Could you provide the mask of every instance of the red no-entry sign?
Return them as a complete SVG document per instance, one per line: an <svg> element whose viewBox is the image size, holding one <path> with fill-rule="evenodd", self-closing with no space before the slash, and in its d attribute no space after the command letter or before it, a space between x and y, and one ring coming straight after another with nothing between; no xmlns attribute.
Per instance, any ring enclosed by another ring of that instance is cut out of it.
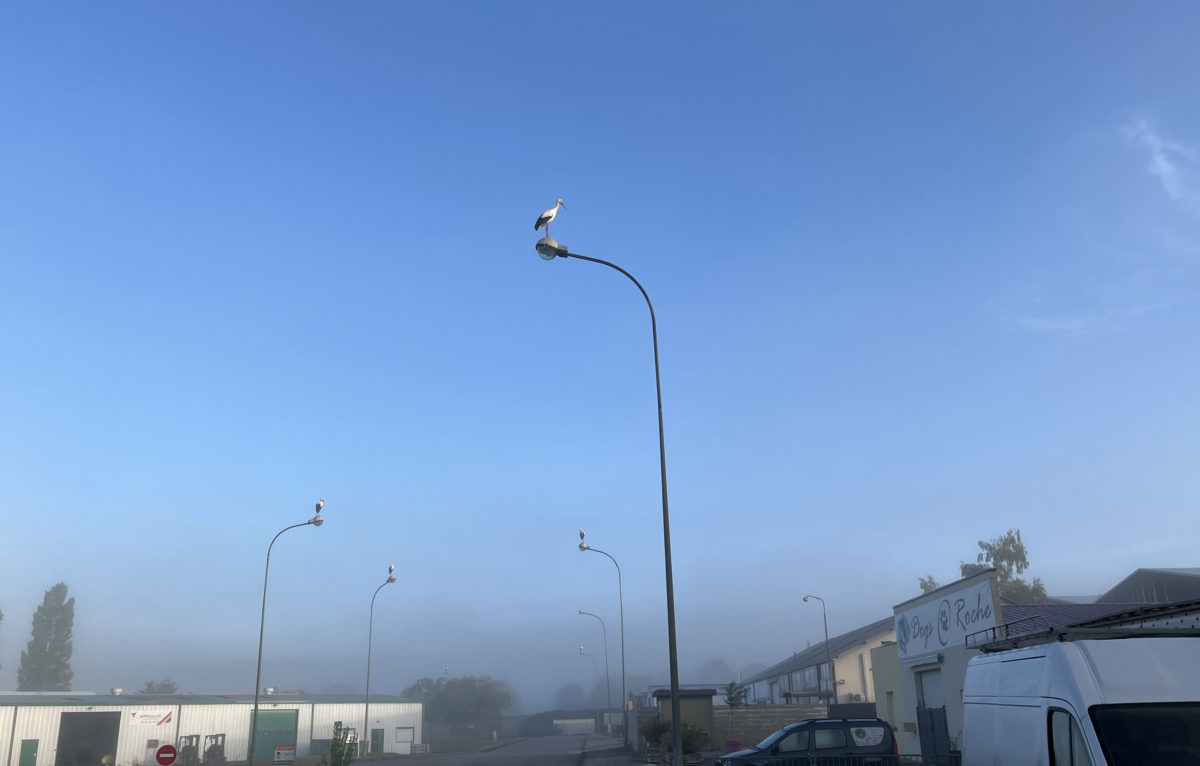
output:
<svg viewBox="0 0 1200 766"><path fill-rule="evenodd" d="M157 750L155 755L158 766L172 766L176 760L178 753L176 747L168 744L162 746Z"/></svg>

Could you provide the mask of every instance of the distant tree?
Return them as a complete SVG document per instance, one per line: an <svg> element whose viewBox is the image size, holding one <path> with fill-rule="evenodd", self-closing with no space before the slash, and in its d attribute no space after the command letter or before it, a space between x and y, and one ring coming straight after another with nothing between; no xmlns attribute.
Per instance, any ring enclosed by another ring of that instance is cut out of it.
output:
<svg viewBox="0 0 1200 766"><path fill-rule="evenodd" d="M506 684L487 675L432 679L422 678L402 691L402 696L422 700L425 704L425 714L430 723L475 724L486 724L498 726L503 713L512 705L512 695Z"/></svg>
<svg viewBox="0 0 1200 766"><path fill-rule="evenodd" d="M70 667L70 659L73 648L72 636L75 598L67 599L67 586L60 582L46 591L43 602L33 614L31 637L26 649L21 655L21 662L18 672L18 691L70 691L73 673Z"/></svg>
<svg viewBox="0 0 1200 766"><path fill-rule="evenodd" d="M144 687L137 693L144 694L173 694L178 691L177 684L171 679L165 677L160 681L146 681Z"/></svg>
<svg viewBox="0 0 1200 766"><path fill-rule="evenodd" d="M445 683L446 679L442 678L435 679L428 677L423 677L404 689L401 694L402 697L428 702L435 697Z"/></svg>
<svg viewBox="0 0 1200 766"><path fill-rule="evenodd" d="M571 682L560 686L556 692L554 698L554 708L561 710L575 710L581 708L586 704L586 696L583 688L580 684Z"/></svg>
<svg viewBox="0 0 1200 766"><path fill-rule="evenodd" d="M503 714L512 705L512 694L504 683L485 675L448 678L433 703L432 720L442 720L454 723L493 723L497 725Z"/></svg>
<svg viewBox="0 0 1200 766"><path fill-rule="evenodd" d="M1000 596L1020 604L1036 604L1047 603L1047 594L1044 586L1039 578L1033 578L1031 583L1019 577L1029 566L1026 549L1023 543L1019 529L1009 529L1006 533L990 541L978 541L980 552L975 563L960 563L961 577L974 575L990 567L995 568Z"/></svg>
<svg viewBox="0 0 1200 766"><path fill-rule="evenodd" d="M923 593L929 593L941 587L932 574L928 575L928 576L919 578L919 584Z"/></svg>

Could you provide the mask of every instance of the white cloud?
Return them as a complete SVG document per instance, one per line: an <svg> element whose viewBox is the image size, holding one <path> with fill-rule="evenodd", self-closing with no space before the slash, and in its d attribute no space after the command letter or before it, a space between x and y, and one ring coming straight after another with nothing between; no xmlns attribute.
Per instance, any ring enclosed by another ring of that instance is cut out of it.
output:
<svg viewBox="0 0 1200 766"><path fill-rule="evenodd" d="M1015 328L1023 331L1069 335L1082 335L1106 326L1128 322L1146 314L1168 308L1164 305L1140 305L1112 306L1097 312L1046 316L1025 315L1011 317L1011 323Z"/></svg>
<svg viewBox="0 0 1200 766"><path fill-rule="evenodd" d="M1126 138L1149 152L1149 162L1147 169L1160 183L1171 200L1200 212L1200 157L1195 149L1189 145L1167 139L1157 132L1144 119L1125 127L1123 131Z"/></svg>

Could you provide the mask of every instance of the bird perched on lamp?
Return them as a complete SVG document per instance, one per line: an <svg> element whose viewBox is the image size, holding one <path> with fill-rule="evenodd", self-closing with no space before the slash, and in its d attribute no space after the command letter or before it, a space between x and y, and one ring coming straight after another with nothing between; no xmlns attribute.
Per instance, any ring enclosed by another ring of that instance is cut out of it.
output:
<svg viewBox="0 0 1200 766"><path fill-rule="evenodd" d="M550 234L549 225L555 218L560 206L565 209L565 204L561 198L558 198L555 206L541 213L535 223L535 231L543 227L546 229L546 235L548 238Z"/></svg>

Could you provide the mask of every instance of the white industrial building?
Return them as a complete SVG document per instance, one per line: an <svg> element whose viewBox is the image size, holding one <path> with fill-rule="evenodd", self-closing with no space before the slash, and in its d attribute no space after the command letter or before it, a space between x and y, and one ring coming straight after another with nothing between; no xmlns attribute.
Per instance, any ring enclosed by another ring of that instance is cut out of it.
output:
<svg viewBox="0 0 1200 766"><path fill-rule="evenodd" d="M157 766L156 753L164 744L174 746L179 753L173 766L204 766L246 760L254 698L249 695L163 695L0 692L0 766ZM327 752L336 721L356 735L364 722L364 700L339 697L272 695L260 698L255 760L283 766L293 763L295 758ZM389 696L372 696L369 707L371 752L409 754L422 748L423 703Z"/></svg>

